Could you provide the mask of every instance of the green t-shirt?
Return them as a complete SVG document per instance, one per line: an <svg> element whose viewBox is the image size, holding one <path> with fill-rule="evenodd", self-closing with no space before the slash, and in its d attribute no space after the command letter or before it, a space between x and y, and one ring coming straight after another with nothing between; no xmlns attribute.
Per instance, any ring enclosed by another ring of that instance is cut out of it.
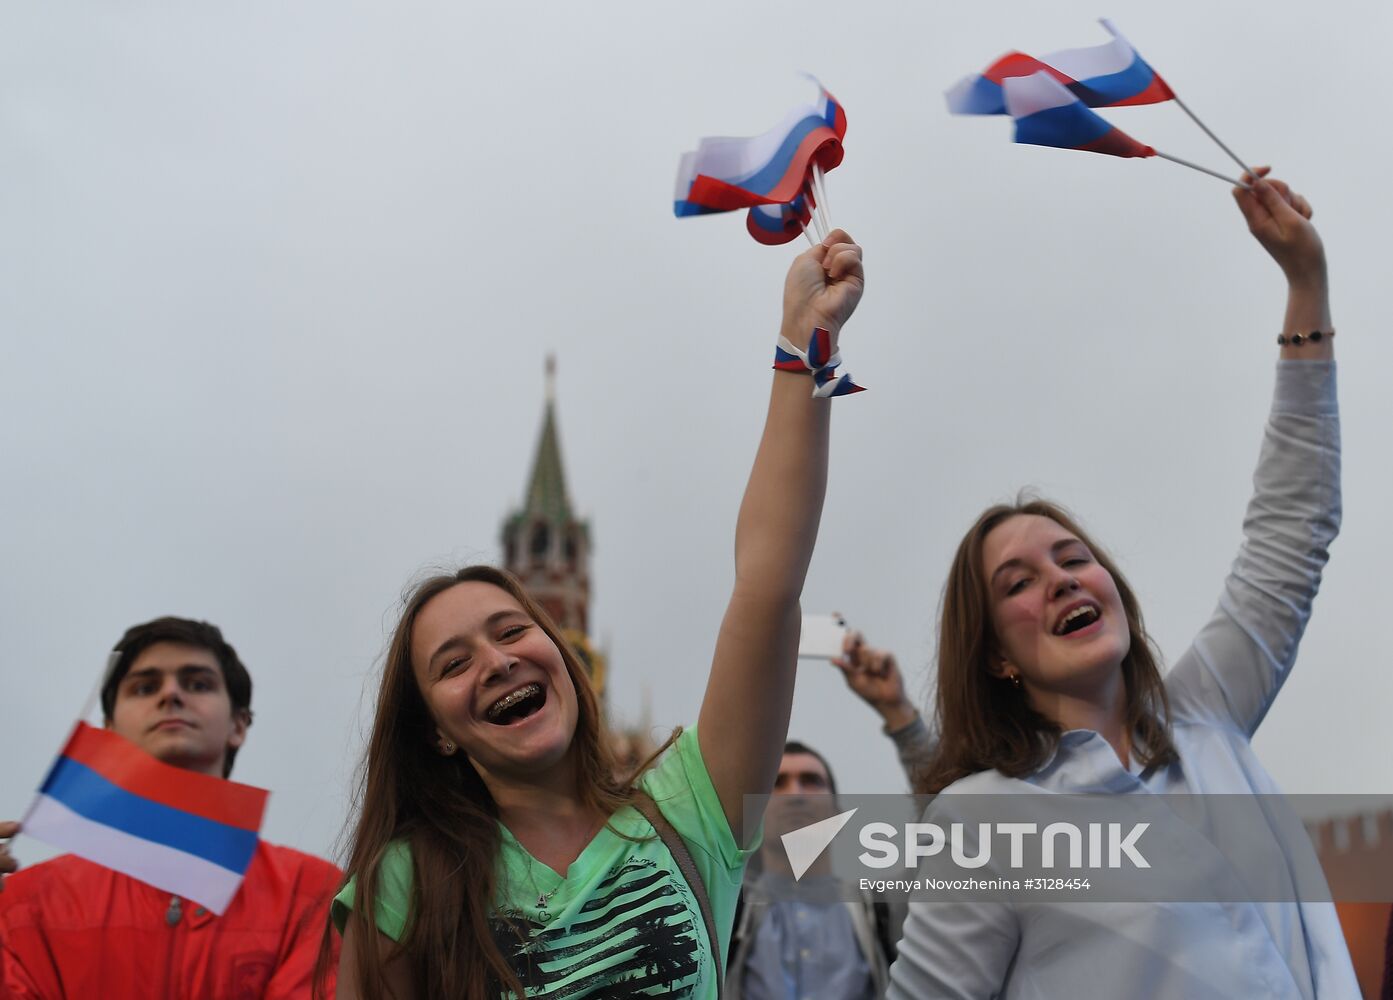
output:
<svg viewBox="0 0 1393 1000"><path fill-rule="evenodd" d="M530 997L609 997L617 994L705 999L717 997L715 966L700 909L669 851L637 810L627 806L616 812L562 876L533 859L503 826L499 864L499 891L494 908L531 928L525 944L499 924L494 935ZM658 766L641 777L640 784L683 839L704 881L724 956L727 950L745 863L759 841L742 851L736 843L700 753L695 729L687 729ZM405 928L412 893L413 871L409 844L397 841L383 858L375 920L382 933L399 940ZM354 900L355 882L351 880L333 901L332 917L341 931ZM648 840L630 841L608 827Z"/></svg>

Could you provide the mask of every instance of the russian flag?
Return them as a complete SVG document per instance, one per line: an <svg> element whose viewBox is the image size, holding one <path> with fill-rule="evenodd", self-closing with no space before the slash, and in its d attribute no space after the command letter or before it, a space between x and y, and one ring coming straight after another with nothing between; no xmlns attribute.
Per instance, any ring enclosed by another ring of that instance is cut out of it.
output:
<svg viewBox="0 0 1393 1000"><path fill-rule="evenodd" d="M79 722L49 773L23 823L24 832L94 862L196 902L215 913L222 914L236 894L256 850L268 793L264 790L177 768L159 761L115 733Z"/></svg>
<svg viewBox="0 0 1393 1000"><path fill-rule="evenodd" d="M1114 107L1158 103L1173 99L1175 95L1168 85L1145 61L1107 19L1100 22L1113 37L1112 41L1100 46L1062 51L1046 57L1044 61L1074 81L1067 86L1089 107Z"/></svg>
<svg viewBox="0 0 1393 1000"><path fill-rule="evenodd" d="M814 159L826 172L839 165L843 158L842 142L846 129L846 114L836 99L819 84L819 101L793 110L781 123L759 137L714 137L702 139L697 149L684 155L680 161L674 201L675 216L684 217L760 206L789 204L801 195Z"/></svg>
<svg viewBox="0 0 1393 1000"><path fill-rule="evenodd" d="M1156 155L1155 148L1141 143L1114 127L1090 110L1069 90L1050 74L1039 71L1029 76L1007 78L1003 86L1007 110L1015 121L1015 142L1095 152L1124 157L1148 157Z"/></svg>
<svg viewBox="0 0 1393 1000"><path fill-rule="evenodd" d="M811 218L811 210L815 203L811 193L806 190L790 203L775 205L755 205L750 208L747 217L747 230L756 241L766 245L781 245L796 239L804 230Z"/></svg>
<svg viewBox="0 0 1393 1000"><path fill-rule="evenodd" d="M1145 61L1108 20L1101 20L1103 25L1113 37L1112 41L1096 47L1064 50L1038 59L1019 52L1012 52L1000 58L981 73L966 77L947 92L947 103L952 114L1007 114L1003 84L1007 79L1045 72L1070 90L1088 107L1111 107L1157 103L1173 99L1175 95L1168 85Z"/></svg>
<svg viewBox="0 0 1393 1000"><path fill-rule="evenodd" d="M1011 52L999 58L981 73L967 76L945 93L950 113L968 115L994 115L1006 113L1005 96L1003 84L1006 79L1042 72L1052 75L1066 85L1072 81L1040 60L1021 52Z"/></svg>

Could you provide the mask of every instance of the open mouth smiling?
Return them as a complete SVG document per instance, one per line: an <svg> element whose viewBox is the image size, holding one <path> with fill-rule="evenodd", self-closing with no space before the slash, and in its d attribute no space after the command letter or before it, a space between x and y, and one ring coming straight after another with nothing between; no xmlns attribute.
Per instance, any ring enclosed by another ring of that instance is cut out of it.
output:
<svg viewBox="0 0 1393 1000"><path fill-rule="evenodd" d="M547 700L546 689L540 684L534 682L523 686L499 698L489 706L485 713L486 720L501 727L511 725L531 716L542 709Z"/></svg>
<svg viewBox="0 0 1393 1000"><path fill-rule="evenodd" d="M1089 601L1072 606L1056 621L1052 633L1057 636L1066 636L1084 629L1098 621L1101 617L1101 608L1095 603Z"/></svg>

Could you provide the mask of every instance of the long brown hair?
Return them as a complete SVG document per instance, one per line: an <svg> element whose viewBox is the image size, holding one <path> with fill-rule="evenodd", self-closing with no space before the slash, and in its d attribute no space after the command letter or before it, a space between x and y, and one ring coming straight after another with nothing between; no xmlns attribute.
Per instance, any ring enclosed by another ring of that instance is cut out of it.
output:
<svg viewBox="0 0 1393 1000"><path fill-rule="evenodd" d="M964 776L991 769L1016 778L1037 770L1056 749L1061 726L1031 707L1024 695L1010 682L992 675L989 669L997 645L991 620L988 585L981 557L985 536L1002 523L1021 514L1047 517L1080 539L1115 582L1127 620L1131 646L1121 665L1125 688L1125 725L1137 739L1135 754L1143 766L1162 766L1180 759L1169 736L1169 705L1159 667L1159 653L1146 631L1137 597L1113 562L1064 508L1043 499L1022 496L1013 504L997 504L985 510L959 544L942 595L939 633L936 713L940 740L937 752L915 782L919 793L935 793Z"/></svg>
<svg viewBox="0 0 1393 1000"><path fill-rule="evenodd" d="M415 884L404 934L386 960L404 959L419 995L433 997L523 996L523 988L494 939L490 923L497 884L496 864L500 843L497 807L483 781L464 753L442 757L431 744L434 726L411 666L412 633L420 611L430 600L459 583L479 580L508 592L557 645L576 692L579 713L570 751L575 755L580 800L607 816L632 800L628 786L618 777L597 698L584 666L546 613L512 575L491 566L470 566L448 575L431 576L409 591L386 656L374 724L355 794L358 817L351 841L345 875L356 879L354 906L348 918L358 942L354 963L361 996L369 1000L385 997L384 960L378 948L375 919L381 863L394 840L409 843Z"/></svg>

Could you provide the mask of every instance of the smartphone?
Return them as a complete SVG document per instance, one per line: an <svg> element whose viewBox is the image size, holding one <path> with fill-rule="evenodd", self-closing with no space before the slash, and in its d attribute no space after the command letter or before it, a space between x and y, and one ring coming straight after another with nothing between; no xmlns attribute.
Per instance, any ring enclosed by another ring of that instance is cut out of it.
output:
<svg viewBox="0 0 1393 1000"><path fill-rule="evenodd" d="M815 615L803 614L798 656L802 658L830 659L842 655L844 638L847 631L846 621L838 614L825 614Z"/></svg>

